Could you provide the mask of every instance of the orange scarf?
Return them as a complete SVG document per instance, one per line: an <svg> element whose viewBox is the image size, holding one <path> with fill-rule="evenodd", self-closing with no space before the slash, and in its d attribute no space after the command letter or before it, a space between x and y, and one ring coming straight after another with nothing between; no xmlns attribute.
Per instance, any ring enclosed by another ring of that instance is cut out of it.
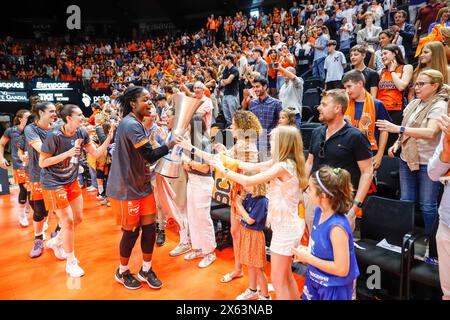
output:
<svg viewBox="0 0 450 320"><path fill-rule="evenodd" d="M355 100L350 99L348 107L345 114L345 118L355 127L365 134L369 141L371 145L371 150L378 150L377 142L375 136L375 131L376 111L373 97L365 90L365 99L363 108L360 120L355 120Z"/></svg>

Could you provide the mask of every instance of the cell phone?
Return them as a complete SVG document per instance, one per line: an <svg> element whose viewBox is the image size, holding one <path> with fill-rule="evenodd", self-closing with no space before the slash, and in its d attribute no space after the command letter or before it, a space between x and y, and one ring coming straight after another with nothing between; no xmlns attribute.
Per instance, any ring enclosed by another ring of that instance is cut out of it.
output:
<svg viewBox="0 0 450 320"><path fill-rule="evenodd" d="M274 69L278 69L279 68L279 64L280 63L276 62L274 64Z"/></svg>

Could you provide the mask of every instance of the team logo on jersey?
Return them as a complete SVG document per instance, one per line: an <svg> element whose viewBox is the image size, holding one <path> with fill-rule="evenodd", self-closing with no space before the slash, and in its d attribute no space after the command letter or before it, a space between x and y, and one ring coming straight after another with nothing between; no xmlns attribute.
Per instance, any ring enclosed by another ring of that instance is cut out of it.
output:
<svg viewBox="0 0 450 320"><path fill-rule="evenodd" d="M373 122L372 123L372 118L370 114L369 113L365 113L363 112L362 114L359 122L362 126L365 131L369 130L369 126L371 126Z"/></svg>

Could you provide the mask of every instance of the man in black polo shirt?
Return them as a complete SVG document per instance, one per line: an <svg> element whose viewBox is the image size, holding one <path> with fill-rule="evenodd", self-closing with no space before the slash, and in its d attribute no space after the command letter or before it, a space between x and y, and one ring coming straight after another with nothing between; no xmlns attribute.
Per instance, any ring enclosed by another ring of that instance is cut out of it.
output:
<svg viewBox="0 0 450 320"><path fill-rule="evenodd" d="M356 193L354 200L354 204L347 216L353 228L356 214L360 209L368 191L372 180L373 171L371 146L367 138L360 130L345 122L344 117L348 104L348 97L344 90L337 89L324 92L319 108L319 120L325 124L317 128L312 132L309 154L306 164L306 170L308 175L314 172L324 165L346 169L351 175L353 187ZM307 217L308 223L310 218L307 211Z"/></svg>

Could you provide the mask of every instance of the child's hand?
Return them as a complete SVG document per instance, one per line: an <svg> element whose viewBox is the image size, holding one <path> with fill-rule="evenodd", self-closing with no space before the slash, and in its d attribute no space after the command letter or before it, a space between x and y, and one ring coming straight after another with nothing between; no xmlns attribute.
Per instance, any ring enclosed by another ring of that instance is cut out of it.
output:
<svg viewBox="0 0 450 320"><path fill-rule="evenodd" d="M294 262L308 263L308 259L310 255L310 254L307 247L301 245L296 248L292 248L292 252L294 255Z"/></svg>

